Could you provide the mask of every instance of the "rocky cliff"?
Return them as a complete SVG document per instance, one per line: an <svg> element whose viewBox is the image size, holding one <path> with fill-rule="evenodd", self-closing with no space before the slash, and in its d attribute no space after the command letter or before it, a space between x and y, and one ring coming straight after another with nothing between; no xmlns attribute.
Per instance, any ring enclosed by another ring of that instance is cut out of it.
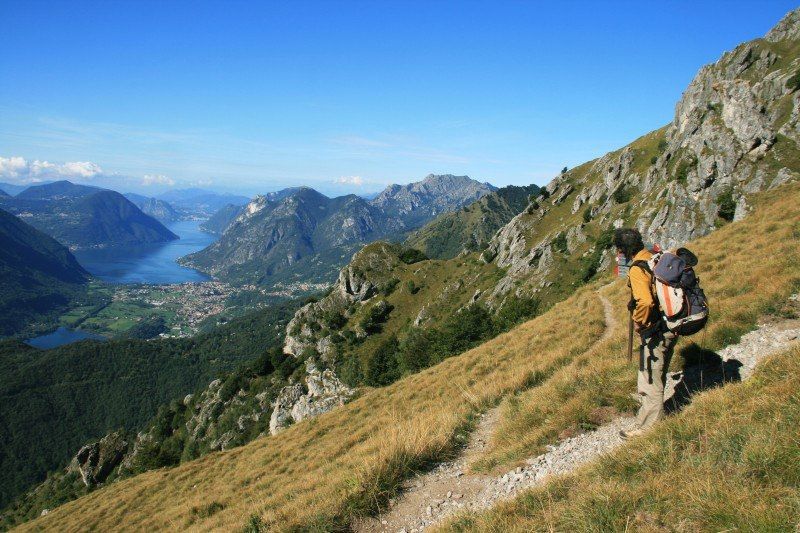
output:
<svg viewBox="0 0 800 533"><path fill-rule="evenodd" d="M579 252L598 261L595 269L608 264L609 254L595 254L597 238L604 228L633 225L641 230L647 241L671 248L708 233L720 225L747 215L747 195L797 179L800 163L798 119L800 115L800 27L797 10L789 15L764 38L745 43L724 54L718 62L701 68L679 101L673 122L623 148L556 177L527 209L502 228L490 243L485 257L508 271L494 293L495 297L513 289L541 291L554 281L554 256L558 255L555 245L564 240L567 253Z"/></svg>

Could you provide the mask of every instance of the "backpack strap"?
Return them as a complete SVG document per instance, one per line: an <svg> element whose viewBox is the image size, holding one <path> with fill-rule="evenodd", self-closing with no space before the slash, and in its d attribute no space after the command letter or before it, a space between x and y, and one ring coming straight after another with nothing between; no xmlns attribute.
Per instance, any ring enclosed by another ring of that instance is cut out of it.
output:
<svg viewBox="0 0 800 533"><path fill-rule="evenodd" d="M631 265L631 267L636 266L637 266L643 269L649 274L652 276L652 271L650 267L648 262L644 260L635 260Z"/></svg>
<svg viewBox="0 0 800 533"><path fill-rule="evenodd" d="M655 278L647 260L636 260L631 264L630 268L637 267L642 269L651 276L651 293L653 297L656 307L658 307L658 300L655 293ZM633 296L633 291L631 286L631 296L628 305L628 309L631 314L636 307L636 302Z"/></svg>

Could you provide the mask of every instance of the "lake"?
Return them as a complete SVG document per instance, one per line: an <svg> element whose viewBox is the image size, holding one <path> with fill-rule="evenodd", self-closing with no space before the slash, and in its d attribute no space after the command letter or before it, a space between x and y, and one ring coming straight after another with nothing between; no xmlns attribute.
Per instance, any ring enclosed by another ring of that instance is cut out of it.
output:
<svg viewBox="0 0 800 533"><path fill-rule="evenodd" d="M199 227L201 220L191 220L164 224L181 239L164 243L75 251L74 255L80 264L93 275L100 279L111 283L124 284L140 283L161 284L204 281L210 279L207 275L193 269L184 267L174 262L180 257L201 250L215 241L217 237L201 231Z"/></svg>
<svg viewBox="0 0 800 533"><path fill-rule="evenodd" d="M165 243L86 250L73 252L79 263L94 276L108 282L118 284L131 284L135 283L162 284L203 281L210 279L207 275L193 269L180 266L175 261L180 257L201 250L215 241L218 237L202 232L199 228L200 220L172 222L164 225L181 238ZM60 327L54 332L24 341L35 348L48 349L85 339L105 340L101 335Z"/></svg>
<svg viewBox="0 0 800 533"><path fill-rule="evenodd" d="M24 341L33 347L46 350L57 347L62 345L87 339L106 340L103 336L78 330L72 330L61 326L57 330L51 333Z"/></svg>

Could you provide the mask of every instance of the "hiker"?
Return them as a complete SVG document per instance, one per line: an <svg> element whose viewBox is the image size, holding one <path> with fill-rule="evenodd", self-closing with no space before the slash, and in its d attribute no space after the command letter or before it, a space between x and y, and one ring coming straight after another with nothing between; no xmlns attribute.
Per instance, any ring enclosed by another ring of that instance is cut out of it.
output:
<svg viewBox="0 0 800 533"><path fill-rule="evenodd" d="M628 285L631 290L631 298L628 306L633 323L634 330L639 333L641 340L637 386L639 399L641 403L636 419L636 429L621 432L623 439L640 435L664 416L664 391L669 365L678 336L668 329L662 317L657 299L653 292L653 277L646 263L653 255L644 245L640 232L636 229L620 228L614 232L614 245L630 265L628 272Z"/></svg>

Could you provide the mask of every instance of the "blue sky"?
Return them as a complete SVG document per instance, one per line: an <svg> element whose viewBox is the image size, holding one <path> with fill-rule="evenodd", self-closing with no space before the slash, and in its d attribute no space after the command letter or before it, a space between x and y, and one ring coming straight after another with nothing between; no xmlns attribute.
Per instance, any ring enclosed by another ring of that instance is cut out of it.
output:
<svg viewBox="0 0 800 533"><path fill-rule="evenodd" d="M251 194L304 183L330 194L374 191L391 182L406 183L433 173L465 174L497 185L545 183L565 165L572 167L618 147L670 121L677 100L698 69L741 42L761 36L795 5L790 2L438 2L228 2L0 1L0 182L61 177L143 192L192 185Z"/></svg>

